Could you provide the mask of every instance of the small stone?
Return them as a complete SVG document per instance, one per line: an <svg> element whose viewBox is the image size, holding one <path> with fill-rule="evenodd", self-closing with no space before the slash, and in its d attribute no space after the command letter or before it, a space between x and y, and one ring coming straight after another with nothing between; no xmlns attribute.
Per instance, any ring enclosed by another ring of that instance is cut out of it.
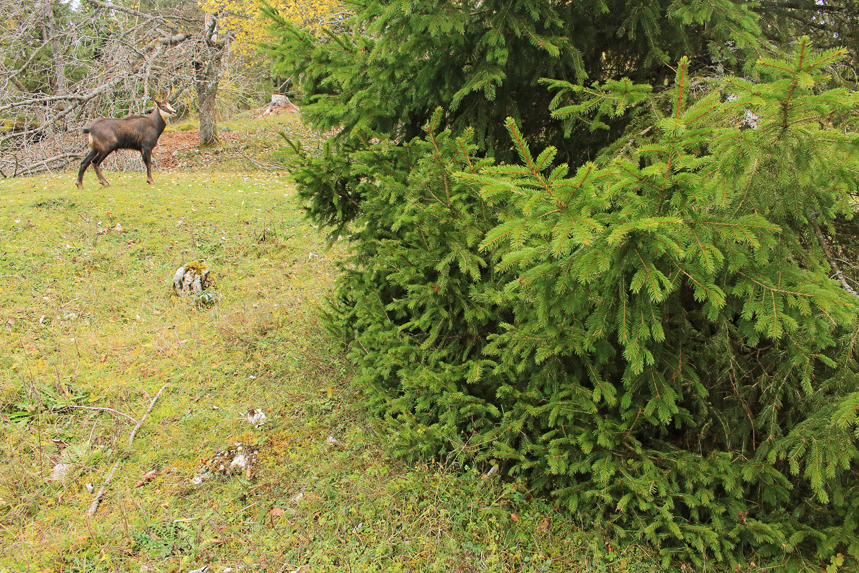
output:
<svg viewBox="0 0 859 573"><path fill-rule="evenodd" d="M257 409L252 409L247 412L246 418L250 424L257 428L261 427L267 419L267 417L260 408L255 408Z"/></svg>
<svg viewBox="0 0 859 573"><path fill-rule="evenodd" d="M48 481L64 481L69 472L71 468L71 464L64 464L60 463L55 465L52 470L51 475L48 479Z"/></svg>

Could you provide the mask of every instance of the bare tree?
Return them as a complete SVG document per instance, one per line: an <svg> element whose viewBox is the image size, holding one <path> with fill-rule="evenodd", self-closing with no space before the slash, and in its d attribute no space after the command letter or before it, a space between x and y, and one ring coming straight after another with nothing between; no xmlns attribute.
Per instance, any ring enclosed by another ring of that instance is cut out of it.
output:
<svg viewBox="0 0 859 573"><path fill-rule="evenodd" d="M217 14L205 15L193 0L180 0L150 12L100 0L85 0L74 5L58 0L0 0L0 21L11 24L0 29L0 176L10 176L64 168L81 155L82 143L76 143L70 133L99 117L131 115L144 112L155 93L167 94L172 99L194 86L201 118L201 143L217 143L216 98L229 58L231 38L229 32L219 32Z"/></svg>

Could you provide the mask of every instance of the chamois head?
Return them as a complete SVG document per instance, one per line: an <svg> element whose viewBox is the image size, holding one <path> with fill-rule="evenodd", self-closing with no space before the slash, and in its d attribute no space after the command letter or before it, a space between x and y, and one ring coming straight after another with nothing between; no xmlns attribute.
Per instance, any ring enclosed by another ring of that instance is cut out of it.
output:
<svg viewBox="0 0 859 573"><path fill-rule="evenodd" d="M161 116L165 119L171 117L177 113L175 109L165 100L167 99L161 100L156 99L152 101L154 101L156 108Z"/></svg>

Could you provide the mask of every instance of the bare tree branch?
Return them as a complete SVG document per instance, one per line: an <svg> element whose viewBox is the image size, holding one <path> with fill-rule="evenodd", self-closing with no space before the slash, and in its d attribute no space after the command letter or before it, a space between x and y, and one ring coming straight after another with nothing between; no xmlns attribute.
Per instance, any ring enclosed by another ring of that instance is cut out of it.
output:
<svg viewBox="0 0 859 573"><path fill-rule="evenodd" d="M0 112L0 162L6 174L28 174L56 168L57 163L73 159L67 135L80 129L99 117L120 117L144 112L153 93L173 94L177 97L203 81L205 90L192 90L208 98L199 108L207 126L215 126L217 87L228 63L229 34L221 33L223 40L218 42L218 18L204 15L194 0L180 0L157 12L148 12L99 0L86 0L85 7L74 8L61 0L0 0L0 13L11 24L0 29Z"/></svg>

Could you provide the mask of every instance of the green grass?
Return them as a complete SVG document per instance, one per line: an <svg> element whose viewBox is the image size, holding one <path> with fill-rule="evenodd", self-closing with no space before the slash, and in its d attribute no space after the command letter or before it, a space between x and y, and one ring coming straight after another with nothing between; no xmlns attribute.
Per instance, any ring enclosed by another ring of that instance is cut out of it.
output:
<svg viewBox="0 0 859 573"><path fill-rule="evenodd" d="M229 567L243 571L657 571L634 544L615 550L599 533L580 530L573 517L555 509L551 500L532 499L522 483L506 482L453 460L410 465L389 458L373 420L366 416L349 386L349 366L320 323L320 311L335 279L342 243L327 251L317 232L301 218L287 180L270 173L156 173L156 185L148 187L138 174L108 174L112 187L76 190L72 174L0 181L0 572L35 571L187 571L207 565L219 573ZM203 257L216 278L217 304L207 305L172 295L172 276L179 266ZM191 484L203 460L238 441L260 449L253 470ZM116 471L94 516L86 516L94 495L116 465ZM244 412L260 407L269 419L258 429L245 421ZM165 389L129 446L129 434L164 384ZM62 480L50 480L59 463L70 467Z"/></svg>

